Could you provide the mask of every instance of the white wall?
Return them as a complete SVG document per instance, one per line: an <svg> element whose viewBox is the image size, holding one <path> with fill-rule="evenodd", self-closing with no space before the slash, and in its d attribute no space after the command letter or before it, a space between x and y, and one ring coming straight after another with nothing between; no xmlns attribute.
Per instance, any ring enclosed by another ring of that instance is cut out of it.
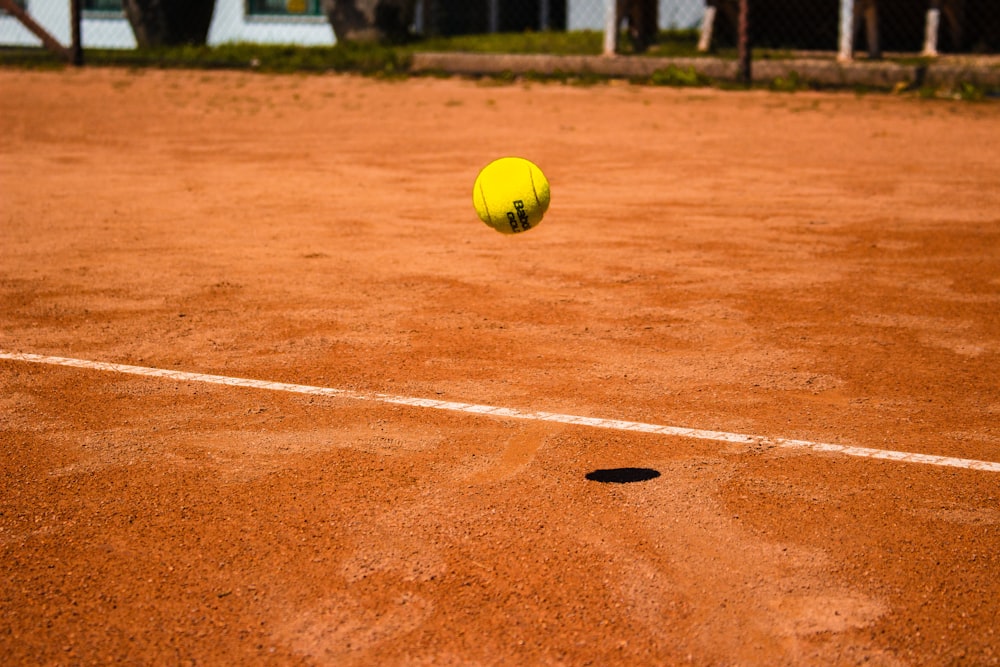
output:
<svg viewBox="0 0 1000 667"><path fill-rule="evenodd" d="M659 0L658 13L658 22L661 29L668 29L679 28L686 29L699 27L703 18L705 6L704 0ZM594 30L603 31L604 9L606 0L567 0L567 30Z"/></svg>
<svg viewBox="0 0 1000 667"><path fill-rule="evenodd" d="M133 32L129 23L124 17L111 17L91 18L84 15L81 27L81 39L84 46L92 48L113 48L132 49L137 46ZM69 43L68 37L65 43Z"/></svg>

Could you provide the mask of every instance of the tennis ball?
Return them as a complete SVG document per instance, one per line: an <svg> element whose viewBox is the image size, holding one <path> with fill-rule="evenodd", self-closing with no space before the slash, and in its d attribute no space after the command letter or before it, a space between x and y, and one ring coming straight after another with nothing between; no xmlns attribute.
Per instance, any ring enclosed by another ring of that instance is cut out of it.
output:
<svg viewBox="0 0 1000 667"><path fill-rule="evenodd" d="M480 219L495 230L505 234L521 233L539 225L550 203L550 186L542 171L530 161L519 157L503 157L492 162L482 169L475 181L473 192L473 204Z"/></svg>

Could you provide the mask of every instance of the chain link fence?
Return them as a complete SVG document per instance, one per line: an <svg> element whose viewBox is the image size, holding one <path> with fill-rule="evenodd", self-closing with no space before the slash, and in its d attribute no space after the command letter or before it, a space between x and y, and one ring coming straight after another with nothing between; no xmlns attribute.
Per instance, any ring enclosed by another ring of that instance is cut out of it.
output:
<svg viewBox="0 0 1000 667"><path fill-rule="evenodd" d="M1000 0L748 0L751 42L755 50L843 53L846 35L852 52L863 57L882 57L893 54L1000 54ZM702 52L720 52L735 45L738 38L738 0L416 0L412 30L419 36L448 36L499 32L588 31L605 32L612 24L625 38L646 35L638 50L652 49L676 37L678 31L698 35ZM313 46L335 44L336 40L321 0L216 0L206 42L211 45L235 42ZM136 49L136 38L119 0L78 0L82 11L81 40L85 48ZM11 3L22 9L57 41L68 46L71 40L70 0L0 0L0 4ZM0 46L42 46L41 39L8 11L0 8ZM845 18L845 5L851 9L849 26Z"/></svg>

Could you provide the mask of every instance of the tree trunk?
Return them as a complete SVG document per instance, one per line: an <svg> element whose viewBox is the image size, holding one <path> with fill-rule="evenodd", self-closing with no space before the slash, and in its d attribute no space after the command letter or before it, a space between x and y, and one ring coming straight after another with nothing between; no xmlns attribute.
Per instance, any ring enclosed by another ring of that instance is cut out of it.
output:
<svg viewBox="0 0 1000 667"><path fill-rule="evenodd" d="M123 8L130 23L137 42L140 47L153 47L189 44L202 45L206 43L214 7L215 0L123 0Z"/></svg>
<svg viewBox="0 0 1000 667"><path fill-rule="evenodd" d="M410 34L410 27L415 19L416 0L323 0L323 6L338 42L404 42Z"/></svg>

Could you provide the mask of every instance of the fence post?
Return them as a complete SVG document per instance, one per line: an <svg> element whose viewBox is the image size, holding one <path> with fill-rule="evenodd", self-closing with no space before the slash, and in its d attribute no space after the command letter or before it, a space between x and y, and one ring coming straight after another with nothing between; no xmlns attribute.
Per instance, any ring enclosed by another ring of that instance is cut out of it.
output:
<svg viewBox="0 0 1000 667"><path fill-rule="evenodd" d="M744 85L749 87L752 83L752 73L751 69L752 53L752 33L750 11L750 0L739 0L738 11L738 63L737 80Z"/></svg>
<svg viewBox="0 0 1000 667"><path fill-rule="evenodd" d="M842 62L849 62L853 59L854 19L854 4L853 0L841 0L840 5L839 40L839 49L837 59Z"/></svg>
<svg viewBox="0 0 1000 667"><path fill-rule="evenodd" d="M926 13L925 36L923 50L921 55L929 57L935 57L939 55L937 47L938 36L940 21L940 10L936 2L931 4Z"/></svg>
<svg viewBox="0 0 1000 667"><path fill-rule="evenodd" d="M717 9L715 5L706 5L700 30L699 42L697 48L699 52L707 52L711 49L711 45L716 14Z"/></svg>
<svg viewBox="0 0 1000 667"><path fill-rule="evenodd" d="M499 0L489 0L488 7L488 31L491 33L497 33L499 30Z"/></svg>
<svg viewBox="0 0 1000 667"><path fill-rule="evenodd" d="M612 56L616 55L618 46L618 27L617 0L604 0L605 10L603 52L603 56Z"/></svg>
<svg viewBox="0 0 1000 667"><path fill-rule="evenodd" d="M83 65L82 32L82 0L70 0L71 35L70 59L72 64L79 67Z"/></svg>

